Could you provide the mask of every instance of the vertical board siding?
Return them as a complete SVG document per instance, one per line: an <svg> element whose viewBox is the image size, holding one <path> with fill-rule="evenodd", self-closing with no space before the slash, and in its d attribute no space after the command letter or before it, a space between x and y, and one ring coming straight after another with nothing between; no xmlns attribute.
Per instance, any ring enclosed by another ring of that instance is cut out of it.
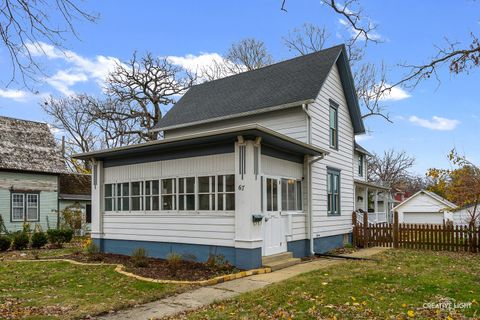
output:
<svg viewBox="0 0 480 320"><path fill-rule="evenodd" d="M183 128L169 130L164 133L166 138L172 138L190 134L202 132L255 123L304 142L306 142L307 136L306 123L306 115L301 108L301 106L282 110L273 111L266 113L261 113L256 115L214 122L206 124Z"/></svg>
<svg viewBox="0 0 480 320"><path fill-rule="evenodd" d="M22 230L23 226L23 222L11 222L11 196L10 187L19 190L30 190L39 192L40 211L39 209L40 221L36 222L29 222L32 229L37 223L44 230L57 227L58 191L57 176L53 175L13 172L0 172L0 212L7 228L10 231Z"/></svg>
<svg viewBox="0 0 480 320"><path fill-rule="evenodd" d="M103 226L104 230L104 238L109 239L183 243L230 246L234 246L235 230L235 218L232 212L147 212L141 211L133 213L112 213L104 214ZM234 153L172 160L105 168L103 184L121 182L158 179L169 177L210 174L234 173Z"/></svg>
<svg viewBox="0 0 480 320"><path fill-rule="evenodd" d="M351 213L354 208L354 190L353 173L354 135L353 127L349 113L337 66L334 64L315 102L308 107L312 116L312 144L330 151L329 155L322 160L313 164L312 177L313 185L312 189L313 233L314 237L322 237L343 234L351 232ZM327 216L327 184L326 180L327 172L327 166L341 171L340 191L341 202L340 206L341 210L341 216ZM329 147L329 111L330 105L329 98L339 104L338 111L338 151Z"/></svg>

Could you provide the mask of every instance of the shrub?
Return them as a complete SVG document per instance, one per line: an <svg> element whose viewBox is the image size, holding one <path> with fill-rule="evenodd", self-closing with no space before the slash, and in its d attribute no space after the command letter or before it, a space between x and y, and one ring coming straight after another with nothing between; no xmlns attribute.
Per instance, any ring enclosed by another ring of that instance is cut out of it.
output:
<svg viewBox="0 0 480 320"><path fill-rule="evenodd" d="M215 255L211 254L208 259L206 263L210 268L217 269L225 269L230 267L230 265L223 255Z"/></svg>
<svg viewBox="0 0 480 320"><path fill-rule="evenodd" d="M31 237L30 241L31 243L31 247L36 249L41 248L46 245L48 241L47 236L44 232L35 232Z"/></svg>
<svg viewBox="0 0 480 320"><path fill-rule="evenodd" d="M100 249L98 245L92 242L90 242L90 243L85 249L88 255L94 255L100 253Z"/></svg>
<svg viewBox="0 0 480 320"><path fill-rule="evenodd" d="M70 243L73 237L73 230L69 229L51 229L47 231L47 233L48 241L52 244L59 246L60 246L64 243Z"/></svg>
<svg viewBox="0 0 480 320"><path fill-rule="evenodd" d="M148 259L147 252L145 249L141 248L137 248L132 252L131 259L132 262L135 267L148 267Z"/></svg>
<svg viewBox="0 0 480 320"><path fill-rule="evenodd" d="M10 237L6 236L0 236L0 252L1 252L5 251L9 249L11 244L11 240Z"/></svg>
<svg viewBox="0 0 480 320"><path fill-rule="evenodd" d="M170 253L167 257L167 261L169 265L169 266L174 267L178 267L182 261L182 255L175 253Z"/></svg>
<svg viewBox="0 0 480 320"><path fill-rule="evenodd" d="M70 206L61 211L61 216L64 223L63 225L65 225L70 229L74 230L78 230L82 229L82 212L75 206Z"/></svg>
<svg viewBox="0 0 480 320"><path fill-rule="evenodd" d="M28 235L26 232L20 231L18 231L13 234L12 244L11 245L13 250L22 250L26 249L28 245L30 240Z"/></svg>

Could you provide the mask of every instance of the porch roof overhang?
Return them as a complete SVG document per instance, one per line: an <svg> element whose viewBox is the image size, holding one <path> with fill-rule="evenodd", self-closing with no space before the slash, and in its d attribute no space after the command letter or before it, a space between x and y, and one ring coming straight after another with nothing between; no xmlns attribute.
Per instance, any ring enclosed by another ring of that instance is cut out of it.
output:
<svg viewBox="0 0 480 320"><path fill-rule="evenodd" d="M114 159L143 155L154 152L168 153L172 151L187 150L193 147L197 148L201 147L206 148L210 146L228 142L235 142L239 136L246 140L253 140L260 136L262 145L263 145L296 155L303 155L314 156L327 155L329 152L321 148L297 140L257 124L245 125L187 135L179 137L163 139L127 146L101 150L73 155L74 158L82 160L97 160Z"/></svg>
<svg viewBox="0 0 480 320"><path fill-rule="evenodd" d="M388 187L382 186L378 184L372 182L368 182L356 179L354 179L354 182L355 186L360 186L381 190L388 191L391 189Z"/></svg>

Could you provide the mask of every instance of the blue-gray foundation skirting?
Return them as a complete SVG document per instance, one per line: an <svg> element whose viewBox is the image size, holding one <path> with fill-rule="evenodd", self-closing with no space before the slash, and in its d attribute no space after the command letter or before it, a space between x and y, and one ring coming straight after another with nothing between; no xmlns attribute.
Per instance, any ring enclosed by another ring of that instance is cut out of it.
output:
<svg viewBox="0 0 480 320"><path fill-rule="evenodd" d="M316 238L314 240L314 251L317 253L325 253L335 249L344 247L344 234L340 234L342 235L338 235ZM287 250L293 253L294 257L299 258L311 255L310 254L310 239L304 239L302 240L292 241L287 243ZM348 235L348 242L351 243L352 241L352 235L350 232Z"/></svg>
<svg viewBox="0 0 480 320"><path fill-rule="evenodd" d="M212 255L221 255L233 265L241 269L252 269L261 267L262 261L261 248L248 249L223 246L159 242L126 240L106 239L102 239L94 238L93 240L99 247L102 252L131 255L134 250L138 248L142 248L146 250L149 256L163 259L167 258L169 254L174 253L182 255L185 259L194 259L200 262L205 262ZM314 239L314 249L316 253L324 253L344 246L344 235L339 235L317 238ZM287 251L292 252L295 257L300 258L305 257L310 255L309 239L293 241L287 243ZM348 235L349 242L351 243L351 234Z"/></svg>
<svg viewBox="0 0 480 320"><path fill-rule="evenodd" d="M141 241L128 240L102 239L95 238L93 240L99 247L102 252L131 255L133 251L138 248L142 248L146 250L148 255L152 257L166 259L170 253L180 254L187 259L194 259L200 262L205 262L212 255L221 255L232 264L241 269L252 269L261 267L261 248L248 249L221 246L193 244L171 243L163 242Z"/></svg>

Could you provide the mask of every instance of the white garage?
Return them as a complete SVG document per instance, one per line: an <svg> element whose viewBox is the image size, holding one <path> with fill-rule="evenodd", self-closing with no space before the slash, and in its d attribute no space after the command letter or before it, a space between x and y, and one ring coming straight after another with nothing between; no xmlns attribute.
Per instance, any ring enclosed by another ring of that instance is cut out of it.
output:
<svg viewBox="0 0 480 320"><path fill-rule="evenodd" d="M452 211L458 207L456 205L434 193L426 190L421 190L393 208L393 210L398 212L399 223L422 224L442 224L444 220L452 220Z"/></svg>

